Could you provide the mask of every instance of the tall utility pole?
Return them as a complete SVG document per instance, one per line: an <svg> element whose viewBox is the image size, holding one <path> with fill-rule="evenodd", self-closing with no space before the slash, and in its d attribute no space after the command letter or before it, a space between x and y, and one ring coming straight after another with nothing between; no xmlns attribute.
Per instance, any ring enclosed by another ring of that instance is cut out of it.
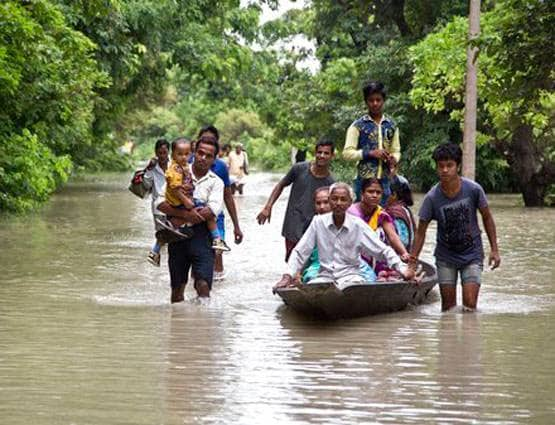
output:
<svg viewBox="0 0 555 425"><path fill-rule="evenodd" d="M463 176L473 180L475 179L476 145L477 96L477 63L478 47L472 46L472 42L479 36L480 30L480 0L470 0L469 21L469 33L468 37L469 43L467 50L466 75L465 104L463 142L463 153L462 172Z"/></svg>

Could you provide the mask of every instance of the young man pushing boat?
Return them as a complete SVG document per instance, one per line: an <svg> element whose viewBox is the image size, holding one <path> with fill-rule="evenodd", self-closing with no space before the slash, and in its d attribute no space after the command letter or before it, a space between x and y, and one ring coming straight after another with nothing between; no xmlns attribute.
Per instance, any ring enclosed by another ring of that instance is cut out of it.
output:
<svg viewBox="0 0 555 425"><path fill-rule="evenodd" d="M360 259L361 253L386 261L390 268L397 270L406 281L414 278L414 271L409 269L401 260L392 248L380 241L371 228L358 218L346 213L353 201L354 195L352 189L346 183L335 183L330 187L329 198L331 212L314 217L307 230L293 250L288 263L289 270L275 286L274 289L295 285L293 277L299 273L316 245L320 261L320 269L316 279L324 281L333 281L339 284L356 281L366 282L360 272Z"/></svg>
<svg viewBox="0 0 555 425"><path fill-rule="evenodd" d="M446 143L437 147L432 156L436 164L439 181L425 196L419 214L419 221L412 253L411 267L415 265L424 243L428 224L433 220L437 220L437 232L435 252L437 271L442 303L442 312L457 306L456 287L459 273L462 285L463 307L468 310L475 310L477 305L484 259L484 255L480 229L478 224L477 211L482 215L484 227L489 240L491 251L488 259L492 270L498 267L501 261L498 249L495 223L483 188L477 183L459 175L462 158L462 151L459 145L452 143Z"/></svg>

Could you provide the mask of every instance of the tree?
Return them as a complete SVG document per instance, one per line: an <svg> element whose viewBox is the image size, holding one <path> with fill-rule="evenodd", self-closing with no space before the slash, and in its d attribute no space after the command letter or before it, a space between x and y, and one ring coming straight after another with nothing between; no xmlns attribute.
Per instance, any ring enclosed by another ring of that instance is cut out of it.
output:
<svg viewBox="0 0 555 425"><path fill-rule="evenodd" d="M478 48L473 43L479 35L480 17L480 0L470 0L469 25L468 42L466 64L465 87L464 129L463 132L463 151L462 174L468 178L474 180L475 176L476 135L477 87Z"/></svg>
<svg viewBox="0 0 555 425"><path fill-rule="evenodd" d="M555 116L555 101L552 62L555 53L553 45L550 41L550 29L555 23L554 5L550 2L530 1L525 8L516 0L499 1L494 10L483 14L483 34L480 40L480 59L481 63L478 83L481 96L479 121L483 144L490 144L504 160L520 189L526 206L544 206L544 199L550 186L555 183L555 152L553 123ZM465 18L457 18L436 33L432 34L411 49L411 55L416 68L411 95L413 102L429 111L449 111L452 118L460 121L462 103L466 22Z"/></svg>
<svg viewBox="0 0 555 425"><path fill-rule="evenodd" d="M220 113L216 116L215 123L220 132L220 138L225 143L235 143L240 141L244 137L261 137L264 127L257 114L254 112L245 111L237 109L231 109Z"/></svg>
<svg viewBox="0 0 555 425"><path fill-rule="evenodd" d="M0 96L2 107L0 114L0 210L21 211L32 208L45 201L59 185L67 180L72 164L70 156L80 143L91 141L90 131L93 120L93 110L96 97L95 91L107 84L107 76L97 68L93 58L94 44L80 33L71 28L58 8L46 1L29 2L9 1L0 5Z"/></svg>

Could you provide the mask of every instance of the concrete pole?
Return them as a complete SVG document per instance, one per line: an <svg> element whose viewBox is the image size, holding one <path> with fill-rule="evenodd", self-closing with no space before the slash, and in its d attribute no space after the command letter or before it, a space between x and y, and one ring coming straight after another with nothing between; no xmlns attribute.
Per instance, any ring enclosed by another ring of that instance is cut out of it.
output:
<svg viewBox="0 0 555 425"><path fill-rule="evenodd" d="M464 126L463 135L463 152L462 175L473 180L475 179L476 145L477 96L477 62L478 48L469 45L467 49L466 76L465 101ZM480 32L480 0L470 0L469 23L469 31L468 40L470 42L478 37Z"/></svg>

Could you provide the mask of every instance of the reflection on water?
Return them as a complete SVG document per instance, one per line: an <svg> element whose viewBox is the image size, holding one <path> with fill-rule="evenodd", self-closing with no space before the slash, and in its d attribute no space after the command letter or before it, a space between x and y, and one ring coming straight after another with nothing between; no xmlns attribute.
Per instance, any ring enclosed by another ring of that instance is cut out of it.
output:
<svg viewBox="0 0 555 425"><path fill-rule="evenodd" d="M144 260L153 236L148 202L140 201L125 190L127 176L115 175L73 183L58 194L40 213L23 218L0 218L2 253L0 257L0 416L6 424L89 424L306 423L412 423L549 424L555 416L553 399L555 356L551 325L554 321L555 211L546 209L523 210L516 196L490 196L498 230L503 262L500 270L484 273L479 314L441 313L437 302L393 314L346 321L324 322L302 318L281 305L269 290L283 271L283 243L280 233L286 198L277 202L270 225L259 228L254 219L279 176L262 174L250 176L245 196L236 198L246 241L224 256L227 278L216 285L209 304L199 304L188 287L186 303L170 306L165 251L162 268L154 268ZM433 225L423 255L431 260Z"/></svg>

